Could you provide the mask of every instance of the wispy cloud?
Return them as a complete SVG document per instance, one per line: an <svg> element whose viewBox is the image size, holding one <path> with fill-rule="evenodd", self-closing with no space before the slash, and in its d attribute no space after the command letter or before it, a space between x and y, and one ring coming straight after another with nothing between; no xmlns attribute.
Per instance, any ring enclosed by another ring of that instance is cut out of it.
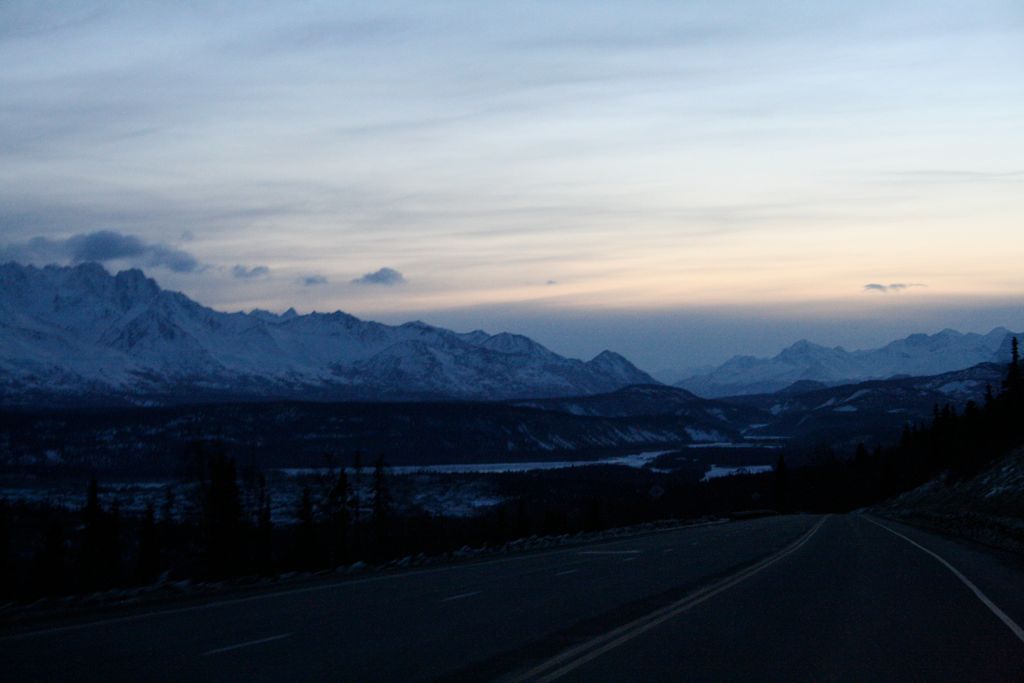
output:
<svg viewBox="0 0 1024 683"><path fill-rule="evenodd" d="M900 172L884 174L882 178L891 182L913 184L989 184L1024 183L1024 170L1008 171L938 170L912 170Z"/></svg>
<svg viewBox="0 0 1024 683"><path fill-rule="evenodd" d="M387 267L383 267L376 271L368 273L351 281L354 284L395 286L394 285L404 284L406 280L402 273L394 269Z"/></svg>
<svg viewBox="0 0 1024 683"><path fill-rule="evenodd" d="M269 267L263 265L259 265L251 267L247 267L242 265L235 265L231 270L233 277L241 279L247 279L260 278L269 275L270 271Z"/></svg>
<svg viewBox="0 0 1024 683"><path fill-rule="evenodd" d="M35 237L23 242L13 243L0 247L0 259L32 263L58 263L105 262L117 260L124 260L147 267L163 267L175 272L184 273L195 272L202 269L198 259L188 252L165 244L148 242L137 236L113 231L98 231L89 233L76 234L63 239L53 239L45 237Z"/></svg>
<svg viewBox="0 0 1024 683"><path fill-rule="evenodd" d="M324 285L328 283L328 280L325 276L316 274L303 277L300 280L301 284L306 287Z"/></svg>
<svg viewBox="0 0 1024 683"><path fill-rule="evenodd" d="M898 293L911 288L921 288L927 285L920 283L894 283L888 284L870 283L863 286L864 291L869 292L892 293Z"/></svg>

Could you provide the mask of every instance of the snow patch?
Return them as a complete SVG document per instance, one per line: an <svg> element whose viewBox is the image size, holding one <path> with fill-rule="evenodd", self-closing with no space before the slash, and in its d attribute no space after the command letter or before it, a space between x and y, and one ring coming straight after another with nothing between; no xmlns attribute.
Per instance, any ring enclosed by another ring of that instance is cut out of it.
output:
<svg viewBox="0 0 1024 683"><path fill-rule="evenodd" d="M712 479L717 478L748 474L757 474L774 471L773 465L752 465L736 467L720 467L713 464L707 471L702 480L706 482Z"/></svg>

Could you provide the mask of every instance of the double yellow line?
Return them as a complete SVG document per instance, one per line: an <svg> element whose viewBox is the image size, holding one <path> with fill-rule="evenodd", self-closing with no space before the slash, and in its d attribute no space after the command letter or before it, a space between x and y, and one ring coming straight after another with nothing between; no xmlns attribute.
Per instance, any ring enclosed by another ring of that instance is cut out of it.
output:
<svg viewBox="0 0 1024 683"><path fill-rule="evenodd" d="M828 519L827 514L801 537L781 550L742 570L718 582L698 590L677 601L584 643L574 647L524 672L514 674L504 680L514 683L526 682L543 683L556 680L585 664L748 579L799 550L807 543Z"/></svg>

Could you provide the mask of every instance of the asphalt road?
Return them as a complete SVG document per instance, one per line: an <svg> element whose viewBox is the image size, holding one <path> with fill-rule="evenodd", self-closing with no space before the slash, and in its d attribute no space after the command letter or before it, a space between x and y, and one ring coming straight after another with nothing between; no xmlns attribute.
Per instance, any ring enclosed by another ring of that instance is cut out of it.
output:
<svg viewBox="0 0 1024 683"><path fill-rule="evenodd" d="M585 546L301 587L0 636L0 676L5 680L385 680L854 680L1024 680L1024 567L1015 559L883 520L843 514L829 517L789 516L670 531Z"/></svg>

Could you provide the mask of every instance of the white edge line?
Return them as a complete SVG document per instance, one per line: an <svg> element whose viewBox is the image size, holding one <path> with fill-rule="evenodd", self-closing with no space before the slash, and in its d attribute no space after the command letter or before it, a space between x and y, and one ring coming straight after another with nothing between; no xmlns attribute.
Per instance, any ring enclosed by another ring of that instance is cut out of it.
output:
<svg viewBox="0 0 1024 683"><path fill-rule="evenodd" d="M292 633L286 633L261 639L249 641L207 651L202 654L202 656L208 656L257 645L284 639L290 637Z"/></svg>
<svg viewBox="0 0 1024 683"><path fill-rule="evenodd" d="M1008 615L991 600L972 582L963 574L941 556L891 528L865 515L864 519L882 528L899 537L936 559L958 578L964 585L968 587L983 604L1009 628L1020 641L1024 643L1024 630Z"/></svg>
<svg viewBox="0 0 1024 683"><path fill-rule="evenodd" d="M692 608L747 579L802 548L820 528L831 515L826 515L802 536L785 548L717 583L699 590L673 603L562 653L511 679L515 681L533 680L534 676L542 676L536 681L543 682L554 681L582 665ZM545 675L545 671L567 661L563 666Z"/></svg>
<svg viewBox="0 0 1024 683"><path fill-rule="evenodd" d="M637 549L628 549L626 550L614 550L602 551L598 550L590 551L581 551L577 554L590 556L597 555L634 555L642 553L642 551Z"/></svg>
<svg viewBox="0 0 1024 683"><path fill-rule="evenodd" d="M482 592L478 590L459 594L447 597L441 600L441 602L446 602L458 600L470 597L477 595Z"/></svg>

